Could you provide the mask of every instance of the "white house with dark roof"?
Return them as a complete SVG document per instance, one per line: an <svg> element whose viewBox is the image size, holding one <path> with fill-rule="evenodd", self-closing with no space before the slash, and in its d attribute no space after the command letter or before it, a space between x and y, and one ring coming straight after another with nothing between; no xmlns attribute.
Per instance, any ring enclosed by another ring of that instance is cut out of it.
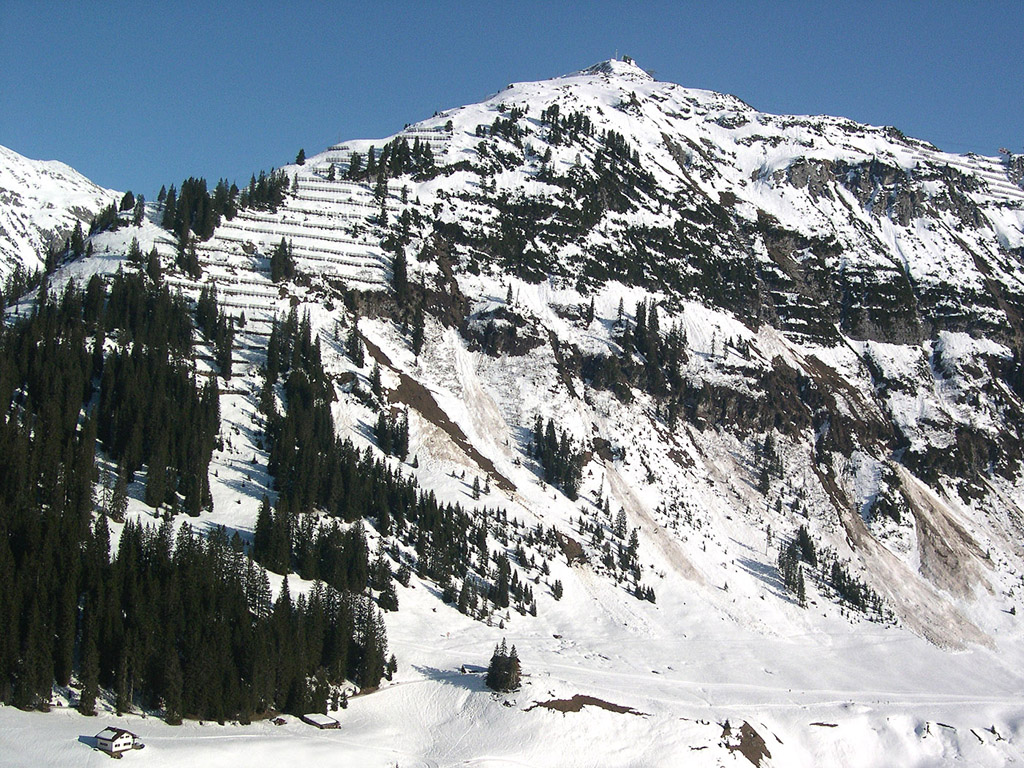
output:
<svg viewBox="0 0 1024 768"><path fill-rule="evenodd" d="M114 727L108 727L96 735L97 744L97 748L113 755L119 755L125 751L133 749L138 739L136 735L126 730Z"/></svg>

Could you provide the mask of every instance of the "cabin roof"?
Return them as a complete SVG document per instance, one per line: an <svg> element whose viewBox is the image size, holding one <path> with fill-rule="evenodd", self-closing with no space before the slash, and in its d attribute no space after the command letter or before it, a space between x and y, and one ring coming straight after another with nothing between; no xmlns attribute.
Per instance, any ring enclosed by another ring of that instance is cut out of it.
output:
<svg viewBox="0 0 1024 768"><path fill-rule="evenodd" d="M115 727L108 727L96 735L96 739L108 739L113 740L119 738L124 735L128 735L136 738L135 734L123 729Z"/></svg>
<svg viewBox="0 0 1024 768"><path fill-rule="evenodd" d="M319 713L311 713L303 715L303 719L311 723L318 725L331 725L338 724L338 722L335 718Z"/></svg>

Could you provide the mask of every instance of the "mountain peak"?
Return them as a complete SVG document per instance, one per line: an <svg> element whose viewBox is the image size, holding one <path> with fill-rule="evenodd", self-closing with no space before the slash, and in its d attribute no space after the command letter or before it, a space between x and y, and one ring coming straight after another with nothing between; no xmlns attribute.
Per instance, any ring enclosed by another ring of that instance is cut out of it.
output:
<svg viewBox="0 0 1024 768"><path fill-rule="evenodd" d="M596 75L604 75L622 77L628 77L648 81L654 81L654 77L640 67L631 57L624 56L620 59L613 58L595 64L575 74Z"/></svg>
<svg viewBox="0 0 1024 768"><path fill-rule="evenodd" d="M211 592L261 639L263 608L303 591L288 626L321 647L348 648L362 660L351 682L349 658L235 655L216 668L219 692L168 707L198 716L241 717L257 692L265 708L330 699L342 686L379 684L387 635L402 659L392 686L362 703L382 725L345 731L367 755L394 721L406 723L396 750L430 762L545 761L595 733L593 752L637 764L677 763L704 748L706 763L723 763L735 747L761 765L760 727L776 762L823 763L838 750L884 762L883 747L920 761L1002 764L1021 751L1022 627L1024 424L1024 154L992 158L944 154L896 133L841 118L761 114L731 95L656 81L631 60L614 58L559 78L515 83L479 102L442 111L387 138L347 141L277 171L232 199L184 183L176 200L95 228L80 259L61 258L46 283L54 313L20 321L46 293L31 290L9 311L0 341L1 441L14 447L0 461L4 498L28 499L58 474L99 522L115 505L107 491L131 457L142 468L126 497L126 524L174 515L180 530L214 534L198 567L216 566L235 592ZM0 666L0 751L21 748L5 695L73 703L43 675L18 684L17 665L80 645L74 620L20 631ZM0 270L5 245L71 194L39 173L5 183L5 165L36 167L0 148ZM500 629L516 642L524 669L517 701L574 712L575 731L485 688L480 662L514 658L494 649ZM15 563L13 594L58 583L71 562L7 556L49 519L26 502L24 537L0 541L0 559ZM184 329L169 368L149 368L147 392L120 385L143 366L163 365L151 314L120 312L147 295L172 296L165 327ZM180 658L182 691L199 690L193 644L173 621L161 637L144 636L146 669ZM80 430L70 462L48 462L46 418L81 423L83 401L111 432ZM95 626L150 627L150 603L138 600L96 607ZM101 579L149 553L149 538L127 531L109 568L80 567L84 579ZM156 450L113 453L123 431L138 407ZM247 685L277 662L292 670L300 687ZM221 526L253 541L242 574ZM203 748L187 726L174 745L180 763ZM111 635L102 678L118 678L120 637ZM297 753L316 748L311 729L283 729ZM109 281L105 303L64 293L70 279L87 292ZM258 729L241 759L270 761ZM134 690L143 701L165 693L141 677ZM469 705L478 728L446 714ZM100 311L104 329L92 331L85 305ZM596 687L609 701L574 696ZM224 618L193 613L193 626ZM0 502L0 530L14 512Z"/></svg>

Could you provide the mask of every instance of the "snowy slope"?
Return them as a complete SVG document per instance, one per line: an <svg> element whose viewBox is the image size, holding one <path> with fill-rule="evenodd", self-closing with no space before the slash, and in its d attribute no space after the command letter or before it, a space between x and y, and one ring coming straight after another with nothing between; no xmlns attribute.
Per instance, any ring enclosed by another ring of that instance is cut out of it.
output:
<svg viewBox="0 0 1024 768"><path fill-rule="evenodd" d="M537 617L506 610L477 621L442 603L436 585L414 578L386 619L400 673L378 692L353 699L338 732L317 732L302 723L168 727L154 718L119 720L147 740L146 762L269 765L301 757L330 765L1008 765L1024 759L1024 631L1021 627L1024 519L1019 363L1024 197L1004 159L949 155L891 129L858 125L841 118L760 114L734 97L658 82L631 62L609 61L559 79L512 85L491 98L412 125L396 137L430 145L439 173L389 177L383 199L371 179L343 179L352 157L396 139L344 142L286 170L294 191L277 211L244 210L198 247L204 275L197 282L173 268L176 243L152 222L93 237L95 256L63 267L53 283L116 271L133 237L162 255L168 284L193 297L212 282L223 308L241 322L230 381L221 380L222 448L210 468L215 506L192 524L252 531L261 494L273 494L256 406L269 324L291 308L308 313L336 387L335 429L361 447L372 445L375 415L350 390L353 375L365 387L375 358L393 405L410 404L411 447L407 461L392 463L442 500L499 509L522 524L505 529L539 565L516 564L537 595ZM667 418L669 399L631 385L628 398L596 384L584 363L596 354L628 357L624 337L640 300L657 302L661 327L686 333L678 418ZM47 716L0 709L0 751L19 765L100 761L87 742L113 715L92 722L70 712ZM806 565L806 605L782 584L777 556L803 525L818 547L879 596L881 611L860 611L839 596L827 572ZM536 416L555 419L587 452L578 500L543 482L529 445ZM392 237L407 210L409 275L426 304L426 346L417 358L392 290ZM477 674L502 636L517 645L526 677L517 695L493 696ZM656 590L657 602L635 599L630 575L603 559L624 542L612 530L620 509L639 538L640 583ZM608 163L643 168L653 181L581 196L569 181ZM300 275L294 282L271 282L267 255L283 236L292 243ZM578 542L586 562L523 535L540 524ZM594 131L553 141L549 114L585 114ZM634 710L620 713L592 705L564 713L535 705L579 694ZM370 354L358 370L342 349L355 310ZM600 134L610 129L625 138L638 160L610 160ZM762 480L763 445L770 434L780 469ZM155 521L137 483L131 513ZM504 251L500 237L525 232L522 251ZM472 478L490 479L491 493L474 502ZM598 197L606 202L581 223L574 215ZM38 755L17 748L27 740L45 743ZM498 124L496 118L519 125L518 141ZM200 375L217 375L208 362L197 361ZM486 345L510 327L503 346Z"/></svg>
<svg viewBox="0 0 1024 768"><path fill-rule="evenodd" d="M0 278L5 277L19 264L31 272L43 267L47 249L51 245L61 246L77 221L87 230L90 219L102 208L121 198L118 193L99 187L70 167L60 162L30 160L0 145Z"/></svg>

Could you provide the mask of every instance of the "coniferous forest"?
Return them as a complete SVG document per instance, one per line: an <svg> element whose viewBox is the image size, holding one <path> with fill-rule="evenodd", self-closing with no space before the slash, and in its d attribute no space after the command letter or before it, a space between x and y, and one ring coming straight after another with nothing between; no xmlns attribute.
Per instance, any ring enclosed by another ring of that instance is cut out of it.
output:
<svg viewBox="0 0 1024 768"><path fill-rule="evenodd" d="M395 665L386 658L386 636L380 613L369 598L318 583L309 594L292 601L286 584L274 601L267 572L250 557L241 539L219 531L201 538L187 525L175 526L174 513L196 514L210 503L207 473L219 426L216 382L199 383L190 362L195 328L189 303L141 276L117 274L108 287L95 277L83 292L70 287L57 299L41 288L35 313L0 330L0 401L6 404L0 418L0 503L0 702L46 709L54 685L67 686L74 676L81 686L81 711L92 714L101 688L111 693L120 712L138 706L161 708L171 723L184 717L243 720L275 710L301 712L324 709L346 679L372 687ZM145 474L145 501L164 518L157 526L124 521L128 485Z"/></svg>
<svg viewBox="0 0 1024 768"><path fill-rule="evenodd" d="M140 706L161 711L171 723L187 718L246 721L275 711L310 712L336 704L345 681L370 689L397 669L395 656L389 656L382 612L399 609L395 584L408 585L412 570L437 583L460 611L482 617L499 608L536 613L533 593L505 552L488 548L489 530L503 540L509 521L495 511L472 516L458 505L440 503L387 462L336 437L329 407L337 394L321 363L319 341L294 311L274 325L268 345L261 405L277 504L264 497L251 543L218 529L202 537L181 521L211 508L209 464L221 437L217 377L196 374L194 343L204 337L222 377L229 378L234 322L221 312L213 289L202 290L194 303L147 274L131 271L53 296L42 283L33 313L0 329L0 402L7 403L0 420L0 644L0 702L46 709L54 686L79 685L81 710L90 715L103 694L122 712ZM405 417L388 415L377 393L366 395L379 411L377 438L380 450L403 459L409 442ZM312 591L292 600L286 579L275 600L266 568L315 582ZM150 525L126 515L129 492L154 510ZM372 555L366 524L382 538ZM519 567L539 568L519 552ZM573 488L573 472L560 481Z"/></svg>

